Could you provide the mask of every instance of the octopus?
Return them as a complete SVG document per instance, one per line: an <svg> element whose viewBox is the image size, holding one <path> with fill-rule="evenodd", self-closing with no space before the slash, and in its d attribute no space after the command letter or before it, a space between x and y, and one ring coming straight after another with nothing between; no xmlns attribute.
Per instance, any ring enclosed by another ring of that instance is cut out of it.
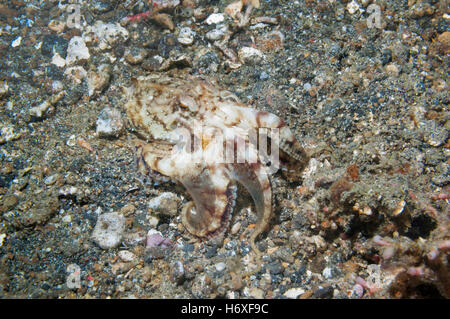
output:
<svg viewBox="0 0 450 319"><path fill-rule="evenodd" d="M271 176L280 168L285 176L298 178L309 159L307 153L282 119L271 113L262 111L246 106L232 93L219 87L213 80L187 76L183 78L157 75L133 78L133 85L129 90L125 108L132 127L139 138L136 142L136 156L139 170L145 174L159 174L181 183L193 199L182 207L181 220L186 230L195 237L202 240L210 239L226 230L237 199L237 182L244 186L253 200L256 210L258 220L248 241L257 258L257 272L261 268L260 250L256 247L255 240L268 226L273 213L272 208L272 199ZM267 148L270 144L270 156Z"/></svg>

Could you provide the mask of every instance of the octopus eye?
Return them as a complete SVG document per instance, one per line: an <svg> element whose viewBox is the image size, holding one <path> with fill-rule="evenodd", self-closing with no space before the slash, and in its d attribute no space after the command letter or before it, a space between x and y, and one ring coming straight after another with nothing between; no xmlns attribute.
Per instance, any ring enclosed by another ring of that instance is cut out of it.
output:
<svg viewBox="0 0 450 319"><path fill-rule="evenodd" d="M188 108L191 112L195 112L198 111L198 106L195 100L195 99L188 95L182 94L179 98L179 102L182 107Z"/></svg>

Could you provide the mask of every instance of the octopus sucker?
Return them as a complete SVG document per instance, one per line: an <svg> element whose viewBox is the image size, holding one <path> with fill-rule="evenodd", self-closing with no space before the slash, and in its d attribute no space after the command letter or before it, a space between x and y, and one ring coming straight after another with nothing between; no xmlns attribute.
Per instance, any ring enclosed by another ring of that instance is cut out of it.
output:
<svg viewBox="0 0 450 319"><path fill-rule="evenodd" d="M236 183L243 185L251 196L255 205L258 221L248 241L251 248L256 255L256 269L252 273L258 272L261 268L261 253L255 243L257 238L269 225L272 215L272 199L271 176L279 169L274 163L280 163L290 177L298 178L309 159L306 152L282 119L275 115L245 106L233 93L222 89L214 82L189 76L182 78L153 75L133 80L133 87L128 90L128 100L125 105L125 109L136 134L145 141L137 141L137 156L139 170L144 173L156 172L179 182L185 187L192 199L181 209L181 219L186 230L196 238L209 239L223 232L227 227L235 206L237 196ZM267 149L260 150L269 144L271 148L270 155ZM272 132L276 131L275 136L260 132ZM273 157L280 154L280 162Z"/></svg>

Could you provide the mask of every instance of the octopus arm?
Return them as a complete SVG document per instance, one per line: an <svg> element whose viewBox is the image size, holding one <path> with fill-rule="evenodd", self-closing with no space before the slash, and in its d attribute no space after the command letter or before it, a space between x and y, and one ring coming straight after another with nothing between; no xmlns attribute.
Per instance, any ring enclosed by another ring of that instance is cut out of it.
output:
<svg viewBox="0 0 450 319"><path fill-rule="evenodd" d="M211 170L204 166L200 174L194 171L193 174L187 174L181 177L180 181L185 186L193 201L186 204L183 208L181 215L183 224L190 233L199 238L211 238L223 231L227 226L235 205L236 195L236 187L222 169Z"/></svg>
<svg viewBox="0 0 450 319"><path fill-rule="evenodd" d="M256 254L257 260L257 268L252 273L258 272L261 268L261 252L256 246L255 241L258 235L262 233L267 227L272 216L272 195L270 181L268 175L264 166L258 161L257 163L231 164L229 168L231 177L243 185L249 192L255 204L258 217L258 222L249 240L250 245L252 249Z"/></svg>

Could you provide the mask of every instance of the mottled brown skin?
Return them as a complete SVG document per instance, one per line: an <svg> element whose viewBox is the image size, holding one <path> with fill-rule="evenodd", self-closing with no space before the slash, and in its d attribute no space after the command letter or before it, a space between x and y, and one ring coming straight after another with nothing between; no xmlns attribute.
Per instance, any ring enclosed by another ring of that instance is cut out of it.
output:
<svg viewBox="0 0 450 319"><path fill-rule="evenodd" d="M273 114L256 110L243 105L235 95L219 88L211 82L192 77L184 79L165 77L158 75L135 80L125 107L132 125L139 136L147 141L138 143L138 158L142 171L156 171L180 182L185 186L193 200L183 207L181 214L183 224L190 233L199 238L212 238L226 229L235 204L236 196L235 180L240 183L248 190L254 201L259 220L249 240L251 247L256 254L258 268L253 273L261 269L260 253L255 244L255 240L267 227L272 216L272 194L269 173L254 143L249 139L248 130L263 128L279 129L279 147L281 155L281 162L288 174L298 175L306 165L309 159L306 153L284 122ZM256 160L250 163L224 162L223 153L217 151L221 146L224 150L227 143L236 144L237 139L245 140L248 153L253 155ZM179 147L180 135L194 145ZM224 135L224 139L215 139L217 131ZM200 132L197 127L203 127Z"/></svg>

